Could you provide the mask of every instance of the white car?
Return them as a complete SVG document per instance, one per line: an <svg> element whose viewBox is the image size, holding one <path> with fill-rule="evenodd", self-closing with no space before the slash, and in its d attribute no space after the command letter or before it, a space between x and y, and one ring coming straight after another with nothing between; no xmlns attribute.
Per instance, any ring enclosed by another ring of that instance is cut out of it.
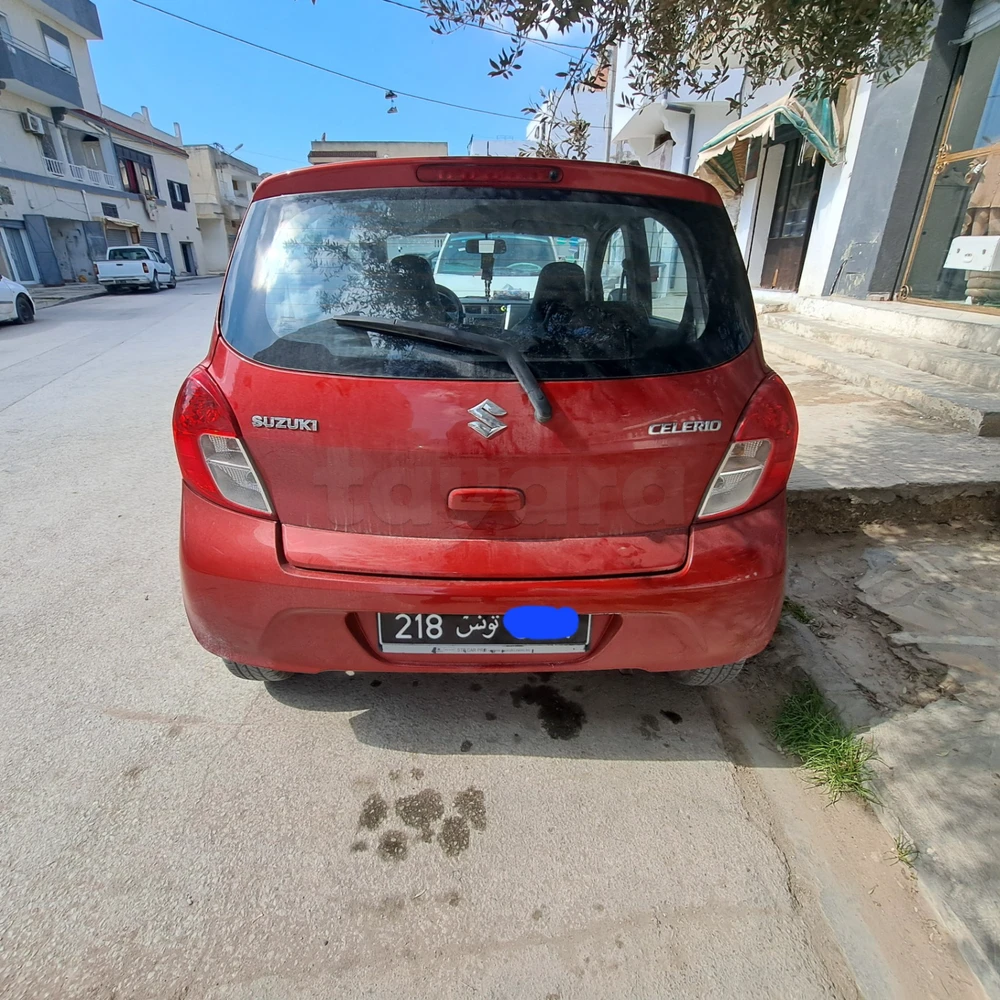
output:
<svg viewBox="0 0 1000 1000"><path fill-rule="evenodd" d="M95 262L94 267L97 281L112 293L144 287L153 292L158 292L163 288L176 288L177 280L173 267L155 250L143 245L131 245L126 247L114 247L109 249L105 260Z"/></svg>
<svg viewBox="0 0 1000 1000"><path fill-rule="evenodd" d="M498 300L530 300L534 293L543 266L560 260L553 237L506 234L494 234L493 238L502 239L506 247L504 253L496 258L492 281L492 298ZM435 281L453 291L460 300L485 298L485 284L481 276L482 261L478 253L467 253L467 244L483 238L483 234L467 233L454 233L448 235L435 262Z"/></svg>
<svg viewBox="0 0 1000 1000"><path fill-rule="evenodd" d="M0 274L0 322L9 320L21 324L33 322L35 316L35 304L30 294L25 286Z"/></svg>

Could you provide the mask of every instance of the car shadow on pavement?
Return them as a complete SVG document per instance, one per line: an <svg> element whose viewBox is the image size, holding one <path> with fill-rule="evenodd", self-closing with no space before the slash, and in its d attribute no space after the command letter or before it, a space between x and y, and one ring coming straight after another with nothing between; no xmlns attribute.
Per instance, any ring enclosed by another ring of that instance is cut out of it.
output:
<svg viewBox="0 0 1000 1000"><path fill-rule="evenodd" d="M455 674L366 673L350 677L340 673L305 676L266 686L274 700L299 711L351 713L350 724L359 742L386 749L427 754L501 755L609 760L729 760L702 689L682 686L665 674L602 672L561 673Z"/></svg>

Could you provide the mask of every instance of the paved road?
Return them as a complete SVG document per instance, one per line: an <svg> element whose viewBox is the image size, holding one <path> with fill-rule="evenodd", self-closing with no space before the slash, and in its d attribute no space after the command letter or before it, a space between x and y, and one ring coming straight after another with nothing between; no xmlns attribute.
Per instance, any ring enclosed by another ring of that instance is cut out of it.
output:
<svg viewBox="0 0 1000 1000"><path fill-rule="evenodd" d="M0 995L9 998L292 1000L299 998L687 998L972 997L980 995L910 881L883 861L887 838L869 814L847 803L830 810L755 733L745 692L709 698L658 677L620 675L541 678L320 677L268 689L233 678L192 640L182 613L175 564L178 489L168 421L175 390L206 344L219 282L201 280L162 294L97 299L45 311L33 327L0 329L0 658L5 684L0 706Z"/></svg>

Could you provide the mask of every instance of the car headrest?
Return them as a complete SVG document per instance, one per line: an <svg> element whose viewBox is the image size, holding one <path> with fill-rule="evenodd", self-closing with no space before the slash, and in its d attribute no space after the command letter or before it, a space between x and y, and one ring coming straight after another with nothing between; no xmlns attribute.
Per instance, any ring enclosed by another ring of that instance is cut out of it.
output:
<svg viewBox="0 0 1000 1000"><path fill-rule="evenodd" d="M445 322L445 315L440 296L435 283L433 268L427 259L415 254L405 254L393 258L389 263L389 272L391 276L392 302L387 311L394 315L399 314L399 318L414 319L429 322Z"/></svg>
<svg viewBox="0 0 1000 1000"><path fill-rule="evenodd" d="M393 258L390 262L390 268L393 274L397 276L399 285L413 290L426 288L428 284L434 286L434 274L432 265L426 258L415 254L404 254Z"/></svg>
<svg viewBox="0 0 1000 1000"><path fill-rule="evenodd" d="M544 266L538 277L533 303L536 310L552 304L560 304L572 309L582 307L586 301L586 278L583 269L577 264L569 262L553 262Z"/></svg>

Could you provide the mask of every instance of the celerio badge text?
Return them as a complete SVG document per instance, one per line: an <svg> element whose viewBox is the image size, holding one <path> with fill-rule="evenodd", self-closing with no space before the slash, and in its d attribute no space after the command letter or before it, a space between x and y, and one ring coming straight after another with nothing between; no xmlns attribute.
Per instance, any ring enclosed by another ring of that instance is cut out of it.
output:
<svg viewBox="0 0 1000 1000"><path fill-rule="evenodd" d="M719 431L722 427L722 422L718 420L690 420L681 422L668 422L651 424L648 429L648 435L661 435Z"/></svg>

